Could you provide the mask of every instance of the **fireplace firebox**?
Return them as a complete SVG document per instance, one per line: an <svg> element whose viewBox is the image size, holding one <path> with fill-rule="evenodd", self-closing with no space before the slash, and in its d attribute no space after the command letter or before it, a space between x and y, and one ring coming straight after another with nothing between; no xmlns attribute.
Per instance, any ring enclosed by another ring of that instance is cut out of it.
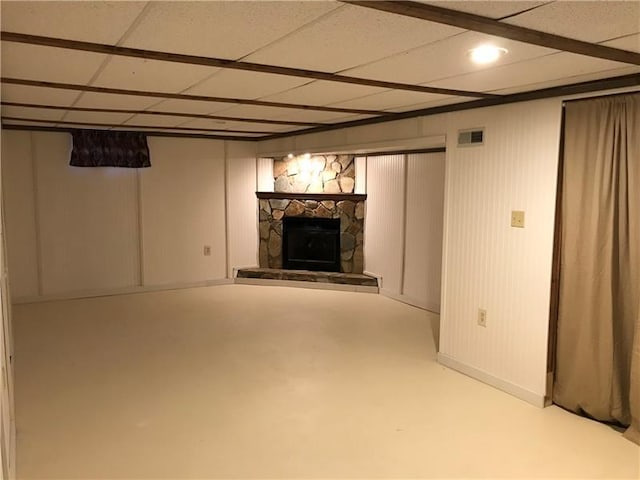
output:
<svg viewBox="0 0 640 480"><path fill-rule="evenodd" d="M283 237L282 249L283 268L288 269L293 269L336 272L340 272L340 219L299 217L283 217Z"/></svg>

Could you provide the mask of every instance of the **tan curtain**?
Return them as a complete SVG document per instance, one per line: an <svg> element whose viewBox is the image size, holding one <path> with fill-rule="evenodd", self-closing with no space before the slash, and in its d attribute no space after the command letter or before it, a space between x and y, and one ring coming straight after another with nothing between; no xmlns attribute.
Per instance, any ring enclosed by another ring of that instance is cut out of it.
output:
<svg viewBox="0 0 640 480"><path fill-rule="evenodd" d="M560 271L556 368L553 395L554 402L568 409L602 421L613 422L628 426L627 437L640 444L640 94L628 94L571 102L565 106L565 131L562 191Z"/></svg>

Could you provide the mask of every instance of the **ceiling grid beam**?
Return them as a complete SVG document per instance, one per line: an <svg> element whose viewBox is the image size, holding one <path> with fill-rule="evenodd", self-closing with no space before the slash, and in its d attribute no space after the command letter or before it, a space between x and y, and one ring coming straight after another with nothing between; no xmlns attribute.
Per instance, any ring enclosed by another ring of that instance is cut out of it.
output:
<svg viewBox="0 0 640 480"><path fill-rule="evenodd" d="M353 109L323 106L307 105L232 98L162 92L122 89L56 82L34 80L3 77L0 79L0 83L26 86L80 91L98 93L116 94L123 95L183 100L212 102L259 106L313 111L317 111L352 114L375 115L385 115L389 113L381 110L375 110Z"/></svg>
<svg viewBox="0 0 640 480"><path fill-rule="evenodd" d="M16 102L0 102L2 106L40 109L51 110L58 110L99 113L119 113L135 115L143 114L145 115L168 116L189 118L202 119L219 120L233 122L258 123L277 125L308 126L321 126L327 124L320 122L306 122L253 118L221 116L205 114L201 114L177 112L168 112L156 110L115 109L83 107L71 107L43 104L36 104Z"/></svg>
<svg viewBox="0 0 640 480"><path fill-rule="evenodd" d="M58 125L65 125L82 126L91 125L96 127L115 128L129 128L131 127L143 129L164 130L174 130L200 132L216 132L241 133L251 135L258 135L273 134L273 131L255 131L243 130L197 128L173 126L155 126L131 125L107 123L87 122L81 122L58 120L49 120L8 116L2 116L2 121L14 121L40 123L44 123Z"/></svg>
<svg viewBox="0 0 640 480"><path fill-rule="evenodd" d="M144 133L148 136L155 137L167 137L190 138L195 138L221 140L230 140L255 142L263 139L261 137L255 136L247 137L241 136L223 135L173 132L163 131L145 131L130 129L118 131L131 131L139 133ZM67 127L44 126L38 125L26 125L7 123L2 123L2 128L5 130L32 131L57 132L70 133L78 129Z"/></svg>
<svg viewBox="0 0 640 480"><path fill-rule="evenodd" d="M130 57L169 62L264 73L352 84L398 90L414 91L424 93L480 98L489 98L499 96L494 94L408 84L355 77L319 71L223 59L148 50L48 37L2 31L0 35L0 40L11 42L75 50L110 55Z"/></svg>
<svg viewBox="0 0 640 480"><path fill-rule="evenodd" d="M344 3L376 10L456 27L530 44L577 54L635 65L640 65L640 53L615 48L574 39L506 23L490 18L431 5L412 1L364 0L338 0Z"/></svg>

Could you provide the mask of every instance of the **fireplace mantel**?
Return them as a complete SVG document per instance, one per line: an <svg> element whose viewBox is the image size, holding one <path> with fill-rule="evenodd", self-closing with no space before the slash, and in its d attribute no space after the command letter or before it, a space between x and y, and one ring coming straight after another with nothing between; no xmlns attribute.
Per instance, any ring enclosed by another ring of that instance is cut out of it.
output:
<svg viewBox="0 0 640 480"><path fill-rule="evenodd" d="M340 201L347 200L355 202L366 200L367 194L340 193L305 193L283 192L256 192L257 199L275 199L298 200L334 201Z"/></svg>

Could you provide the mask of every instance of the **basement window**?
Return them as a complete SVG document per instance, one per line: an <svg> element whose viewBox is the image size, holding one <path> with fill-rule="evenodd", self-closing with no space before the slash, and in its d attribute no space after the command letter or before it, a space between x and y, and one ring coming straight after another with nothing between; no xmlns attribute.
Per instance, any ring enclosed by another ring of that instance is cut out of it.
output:
<svg viewBox="0 0 640 480"><path fill-rule="evenodd" d="M70 166L83 167L112 167L135 168L145 168L151 166L146 134L140 132L95 130L72 130L73 146L70 161Z"/></svg>

